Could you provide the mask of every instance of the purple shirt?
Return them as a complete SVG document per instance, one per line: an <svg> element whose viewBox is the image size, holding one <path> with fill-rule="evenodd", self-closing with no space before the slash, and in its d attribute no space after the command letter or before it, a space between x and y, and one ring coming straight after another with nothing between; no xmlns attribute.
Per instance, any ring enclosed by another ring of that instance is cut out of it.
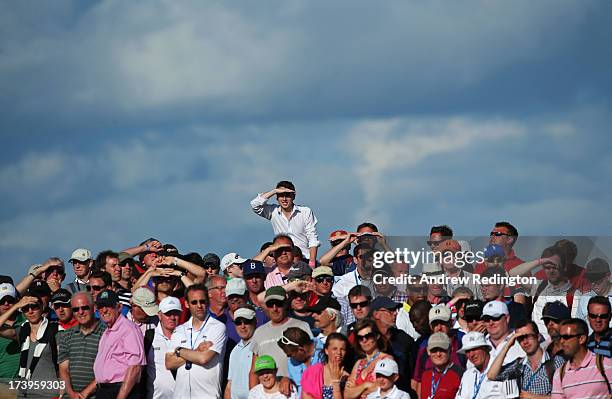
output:
<svg viewBox="0 0 612 399"><path fill-rule="evenodd" d="M133 323L126 319L123 315L119 315L113 326L106 329L102 335L99 343L98 352L94 364L94 372L97 383L110 383L123 382L126 373L129 366L138 365L146 365L146 359L144 353L144 339L141 330Z"/></svg>

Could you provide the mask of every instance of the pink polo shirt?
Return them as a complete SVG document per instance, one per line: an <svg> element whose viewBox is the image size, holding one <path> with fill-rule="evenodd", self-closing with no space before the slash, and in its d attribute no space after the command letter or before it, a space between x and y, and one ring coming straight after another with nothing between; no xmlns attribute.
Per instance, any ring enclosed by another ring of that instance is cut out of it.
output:
<svg viewBox="0 0 612 399"><path fill-rule="evenodd" d="M119 315L112 328L107 328L102 335L99 343L98 352L94 364L94 372L97 383L110 383L123 382L126 373L129 366L136 365L146 365L146 359L144 353L144 339L141 330L133 323L126 319L123 315Z"/></svg>
<svg viewBox="0 0 612 399"><path fill-rule="evenodd" d="M578 368L573 368L569 362L566 366L563 381L560 380L560 368L555 371L552 390L552 399L576 399L580 398L597 399L604 399L609 397L605 381L601 373L597 368L595 355L589 351ZM608 358L604 358L603 365L608 380L612 382L612 359Z"/></svg>

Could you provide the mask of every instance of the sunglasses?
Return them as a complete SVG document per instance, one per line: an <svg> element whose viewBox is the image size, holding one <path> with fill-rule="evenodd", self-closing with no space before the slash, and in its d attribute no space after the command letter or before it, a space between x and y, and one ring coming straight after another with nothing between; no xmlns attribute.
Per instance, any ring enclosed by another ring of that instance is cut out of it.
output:
<svg viewBox="0 0 612 399"><path fill-rule="evenodd" d="M584 334L563 334L559 335L559 338L565 340L569 340L574 338L579 337Z"/></svg>
<svg viewBox="0 0 612 399"><path fill-rule="evenodd" d="M300 347L299 346L301 345L293 341L286 337L287 336L282 335L280 339L281 343L285 345L291 345Z"/></svg>
<svg viewBox="0 0 612 399"><path fill-rule="evenodd" d="M357 334L357 340L361 342L364 341L366 341L370 339L375 339L376 337L376 333L372 332L369 332L369 333L362 335Z"/></svg>
<svg viewBox="0 0 612 399"><path fill-rule="evenodd" d="M64 275L65 273L63 268L59 267L49 267L51 268L47 269L47 274L51 274L55 272L56 273L60 275Z"/></svg>
<svg viewBox="0 0 612 399"><path fill-rule="evenodd" d="M504 316L502 314L501 316L493 317L489 316L485 316L481 318L482 321L486 323L491 322L496 322L501 320Z"/></svg>
<svg viewBox="0 0 612 399"><path fill-rule="evenodd" d="M284 302L279 300L271 300L265 303L268 308L271 308L276 307L280 308L284 307Z"/></svg>
<svg viewBox="0 0 612 399"><path fill-rule="evenodd" d="M4 305L11 304L11 305L16 303L16 299L9 296L8 296L0 300L0 305Z"/></svg>
<svg viewBox="0 0 612 399"><path fill-rule="evenodd" d="M85 312L90 310L92 308L88 305L84 305L84 306L77 307L73 307L71 308L73 313L78 313L79 311L83 311Z"/></svg>
<svg viewBox="0 0 612 399"><path fill-rule="evenodd" d="M546 325L552 322L556 324L559 324L559 321L555 319L547 318L542 318L544 324Z"/></svg>
<svg viewBox="0 0 612 399"><path fill-rule="evenodd" d="M106 287L107 286L91 285L87 285L87 290L90 291L88 290L100 291L105 289Z"/></svg>
<svg viewBox="0 0 612 399"><path fill-rule="evenodd" d="M68 303L54 303L53 306L54 309L63 308L69 308L72 306Z"/></svg>
<svg viewBox="0 0 612 399"><path fill-rule="evenodd" d="M218 269L221 267L212 264L208 264L204 266L204 269L209 270L213 270Z"/></svg>
<svg viewBox="0 0 612 399"><path fill-rule="evenodd" d="M255 273L256 274L252 274L242 277L245 279L243 280L248 280L263 279L264 277L263 275Z"/></svg>
<svg viewBox="0 0 612 399"><path fill-rule="evenodd" d="M589 318L592 319L607 320L609 317L610 319L610 314L596 314L588 313Z"/></svg>
<svg viewBox="0 0 612 399"><path fill-rule="evenodd" d="M278 256L282 253L287 252L292 252L292 247L288 246L287 247L283 247L277 248L274 252L274 256Z"/></svg>
<svg viewBox="0 0 612 399"><path fill-rule="evenodd" d="M370 303L371 302L366 300L366 301L350 303L350 305L351 309L364 308L369 306Z"/></svg>
<svg viewBox="0 0 612 399"><path fill-rule="evenodd" d="M464 320L468 323L470 323L480 321L480 318L478 317L465 317Z"/></svg>
<svg viewBox="0 0 612 399"><path fill-rule="evenodd" d="M206 305L206 300L202 299L198 299L200 300L192 300L191 299L190 304L195 306L196 305L200 304L202 305Z"/></svg>
<svg viewBox="0 0 612 399"><path fill-rule="evenodd" d="M334 279L333 277L316 277L315 280L318 283L323 283L325 282L329 283L333 283Z"/></svg>
<svg viewBox="0 0 612 399"><path fill-rule="evenodd" d="M254 324L252 323L254 322L241 318L234 320L234 324L237 326L248 325Z"/></svg>
<svg viewBox="0 0 612 399"><path fill-rule="evenodd" d="M31 305L26 305L21 308L22 312L26 313L32 310L38 310L40 309L40 305L38 304L29 304Z"/></svg>
<svg viewBox="0 0 612 399"><path fill-rule="evenodd" d="M532 333L530 334L526 334L516 338L519 343L521 343L528 339L537 339L538 337L538 335Z"/></svg>
<svg viewBox="0 0 612 399"><path fill-rule="evenodd" d="M498 231L492 231L491 233L490 231L490 236L500 237L503 236L510 236L510 234Z"/></svg>

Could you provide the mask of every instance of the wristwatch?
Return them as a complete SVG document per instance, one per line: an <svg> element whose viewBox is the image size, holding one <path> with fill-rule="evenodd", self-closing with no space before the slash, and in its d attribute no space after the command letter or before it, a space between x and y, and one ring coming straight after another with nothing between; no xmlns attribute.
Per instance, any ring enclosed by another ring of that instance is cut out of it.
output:
<svg viewBox="0 0 612 399"><path fill-rule="evenodd" d="M177 357L180 357L180 352L182 348L183 347L177 347L174 352Z"/></svg>

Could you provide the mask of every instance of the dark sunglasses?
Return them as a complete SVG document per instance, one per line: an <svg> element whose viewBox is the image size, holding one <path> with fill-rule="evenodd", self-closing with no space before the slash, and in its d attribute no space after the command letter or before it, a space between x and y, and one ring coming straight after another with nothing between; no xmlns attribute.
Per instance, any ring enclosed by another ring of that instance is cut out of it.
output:
<svg viewBox="0 0 612 399"><path fill-rule="evenodd" d="M366 300L366 301L350 303L350 307L353 309L369 307L370 301Z"/></svg>
<svg viewBox="0 0 612 399"><path fill-rule="evenodd" d="M589 318L591 319L595 319L606 320L609 318L610 318L610 314L606 313L607 314L596 314L588 313Z"/></svg>
<svg viewBox="0 0 612 399"><path fill-rule="evenodd" d="M376 333L372 332L369 332L368 334L362 335L357 334L357 340L360 341L365 341L371 339L375 339L376 337Z"/></svg>
<svg viewBox="0 0 612 399"><path fill-rule="evenodd" d="M88 290L100 291L105 289L107 287L105 286L91 285L87 285L87 290L90 291Z"/></svg>
<svg viewBox="0 0 612 399"><path fill-rule="evenodd" d="M281 254L281 253L288 252L292 252L292 247L288 246L284 247L277 248L274 252L274 256L277 256Z"/></svg>
<svg viewBox="0 0 612 399"><path fill-rule="evenodd" d="M202 299L198 299L200 300L191 300L190 303L192 305L196 305L201 304L206 305L206 300Z"/></svg>
<svg viewBox="0 0 612 399"><path fill-rule="evenodd" d="M204 266L204 269L213 269L211 270L219 269L220 267L213 264L208 264Z"/></svg>
<svg viewBox="0 0 612 399"><path fill-rule="evenodd" d="M487 323L492 321L496 322L502 319L503 317L503 315L495 317L488 316L484 316L480 319L484 322Z"/></svg>
<svg viewBox="0 0 612 399"><path fill-rule="evenodd" d="M1 300L0 301L0 305L2 305L11 304L11 305L16 303L16 299L12 297L8 296L7 296Z"/></svg>
<svg viewBox="0 0 612 399"><path fill-rule="evenodd" d="M318 283L323 283L325 282L329 283L333 283L334 279L333 277L316 277L315 280Z"/></svg>
<svg viewBox="0 0 612 399"><path fill-rule="evenodd" d="M248 325L253 324L253 322L245 319L239 318L234 321L234 324L237 326Z"/></svg>
<svg viewBox="0 0 612 399"><path fill-rule="evenodd" d="M68 303L57 303L53 304L53 306L54 309L63 308L69 308L72 306Z"/></svg>
<svg viewBox="0 0 612 399"><path fill-rule="evenodd" d="M468 323L477 322L475 321L480 321L480 318L478 317L465 317L464 320Z"/></svg>
<svg viewBox="0 0 612 399"><path fill-rule="evenodd" d="M492 231L490 234L490 236L500 237L503 236L510 236L510 234L502 232L496 231Z"/></svg>
<svg viewBox="0 0 612 399"><path fill-rule="evenodd" d="M557 324L561 323L559 321L559 320L554 319L550 318L542 318L544 324L546 325L551 322L553 322Z"/></svg>
<svg viewBox="0 0 612 399"><path fill-rule="evenodd" d="M247 280L264 279L264 276L262 274L258 274L257 273L253 274L250 274L246 276L244 276L244 279Z"/></svg>
<svg viewBox="0 0 612 399"><path fill-rule="evenodd" d="M30 305L26 305L21 308L22 312L24 312L25 313L30 311L31 310L39 310L41 306L39 305L41 304L28 304Z"/></svg>
<svg viewBox="0 0 612 399"><path fill-rule="evenodd" d="M539 335L531 333L533 334L526 334L516 338L519 343L525 342L524 341L531 338L536 339L539 337L537 336Z"/></svg>
<svg viewBox="0 0 612 399"><path fill-rule="evenodd" d="M73 307L71 308L73 313L78 313L79 311L83 311L85 312L90 310L92 308L88 305L84 305L84 306L77 307Z"/></svg>
<svg viewBox="0 0 612 399"><path fill-rule="evenodd" d="M279 300L271 300L265 303L268 308L272 308L276 306L276 307L280 308L284 307L284 302L283 302Z"/></svg>
<svg viewBox="0 0 612 399"><path fill-rule="evenodd" d="M574 338L579 337L584 334L563 334L559 335L559 338L565 340L569 340Z"/></svg>
<svg viewBox="0 0 612 399"><path fill-rule="evenodd" d="M60 275L65 275L64 269L60 267L49 267L51 268L47 269L47 274L51 274L51 273L55 272Z"/></svg>

